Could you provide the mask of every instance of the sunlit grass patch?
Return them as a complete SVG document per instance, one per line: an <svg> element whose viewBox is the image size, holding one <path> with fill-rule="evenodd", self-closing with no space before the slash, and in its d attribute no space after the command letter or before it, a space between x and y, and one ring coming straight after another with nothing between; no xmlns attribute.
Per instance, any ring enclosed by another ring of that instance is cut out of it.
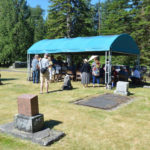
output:
<svg viewBox="0 0 150 150"><path fill-rule="evenodd" d="M0 133L0 150L41 150L45 149L62 150L107 150L149 150L150 144L150 89L136 88L129 89L132 94L133 92L134 101L131 103L122 107L121 107L114 111L108 111L83 106L79 106L70 102L80 99L106 93L108 92L112 93L114 91L107 91L104 87L96 88L82 88L80 82L72 82L74 89L69 91L60 91L61 87L63 83L61 82L55 83L51 83L49 89L50 93L39 94L40 85L31 83L27 81L26 73L16 72L1 72L3 78L9 79L3 81L4 85L0 86L0 124L7 123L13 121L13 117L17 112L17 97L23 94L37 94L39 99L39 105L40 113L44 114L45 121L54 120L62 122L54 127L55 129L63 131L66 135L65 137L51 146L46 148L40 146L32 143L28 141L21 140L5 134ZM12 77L16 80L11 80Z"/></svg>

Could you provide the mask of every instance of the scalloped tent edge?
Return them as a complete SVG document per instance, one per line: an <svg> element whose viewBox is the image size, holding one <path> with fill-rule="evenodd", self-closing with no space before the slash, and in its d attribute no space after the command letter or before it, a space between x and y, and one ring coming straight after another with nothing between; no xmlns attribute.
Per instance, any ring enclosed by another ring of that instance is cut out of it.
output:
<svg viewBox="0 0 150 150"><path fill-rule="evenodd" d="M85 37L70 38L52 39L48 39L42 40L34 44L28 49L27 53L30 54L42 54L47 53L51 54L66 53L99 53L108 51L112 51L114 53L126 54L133 55L138 55L141 53L140 52L137 45L131 36L127 34L122 34L118 35L105 35L101 36Z"/></svg>

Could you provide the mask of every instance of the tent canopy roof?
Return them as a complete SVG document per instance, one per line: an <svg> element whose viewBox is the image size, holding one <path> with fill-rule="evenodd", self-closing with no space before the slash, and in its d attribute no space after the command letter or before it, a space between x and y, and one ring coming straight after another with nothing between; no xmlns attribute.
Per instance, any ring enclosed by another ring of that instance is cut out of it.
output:
<svg viewBox="0 0 150 150"><path fill-rule="evenodd" d="M140 54L140 52L137 45L131 36L127 34L123 34L119 35L106 35L102 36L84 37L71 38L53 39L48 39L42 40L34 44L29 48L27 53L30 54L38 54L49 53L51 54L60 53L99 53L101 52L108 51L112 50L112 52L125 54L138 55Z"/></svg>

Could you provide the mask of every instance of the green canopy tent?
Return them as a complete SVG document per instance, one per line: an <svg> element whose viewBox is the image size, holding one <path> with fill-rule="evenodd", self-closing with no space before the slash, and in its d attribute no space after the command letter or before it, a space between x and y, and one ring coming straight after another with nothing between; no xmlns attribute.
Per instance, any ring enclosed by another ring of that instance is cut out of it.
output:
<svg viewBox="0 0 150 150"><path fill-rule="evenodd" d="M42 40L34 44L29 48L27 52L28 72L28 80L31 74L30 63L30 55L33 54L42 54L46 53L53 54L68 54L66 55L73 54L105 54L105 62L107 69L106 67L105 78L105 82L108 86L111 82L111 59L112 55L137 55L138 60L138 64L139 64L140 52L137 45L131 36L127 34L122 34L118 35L106 35L102 36L84 37L70 38L52 39L48 39Z"/></svg>

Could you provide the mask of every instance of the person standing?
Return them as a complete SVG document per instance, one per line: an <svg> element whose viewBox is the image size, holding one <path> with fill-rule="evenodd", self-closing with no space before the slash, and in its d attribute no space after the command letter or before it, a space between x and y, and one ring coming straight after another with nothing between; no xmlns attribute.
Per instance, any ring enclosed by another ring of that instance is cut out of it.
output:
<svg viewBox="0 0 150 150"><path fill-rule="evenodd" d="M40 80L41 82L40 93L43 94L43 89L44 83L45 81L46 91L48 94L49 82L49 69L48 71L49 65L48 54L44 54L44 58L41 59L39 65L40 63Z"/></svg>
<svg viewBox="0 0 150 150"><path fill-rule="evenodd" d="M38 55L35 55L33 60L32 61L32 66L33 76L32 74L33 78L33 83L39 83L39 64Z"/></svg>
<svg viewBox="0 0 150 150"><path fill-rule="evenodd" d="M141 75L139 70L135 67L134 66L133 71L131 77L130 77L133 84L138 85L141 83L141 79L140 81L141 77Z"/></svg>
<svg viewBox="0 0 150 150"><path fill-rule="evenodd" d="M53 67L53 63L50 56L49 58L48 56L49 64L49 79L51 83L54 78L55 73L55 69Z"/></svg>
<svg viewBox="0 0 150 150"><path fill-rule="evenodd" d="M90 74L91 68L89 64L87 59L84 59L84 61L83 65L81 69L81 83L82 83L84 88L87 87L88 87L88 85L90 82Z"/></svg>
<svg viewBox="0 0 150 150"><path fill-rule="evenodd" d="M92 75L93 83L93 87L95 87L95 82L97 81L98 86L100 86L100 63L98 57L94 59L94 63L92 65Z"/></svg>

